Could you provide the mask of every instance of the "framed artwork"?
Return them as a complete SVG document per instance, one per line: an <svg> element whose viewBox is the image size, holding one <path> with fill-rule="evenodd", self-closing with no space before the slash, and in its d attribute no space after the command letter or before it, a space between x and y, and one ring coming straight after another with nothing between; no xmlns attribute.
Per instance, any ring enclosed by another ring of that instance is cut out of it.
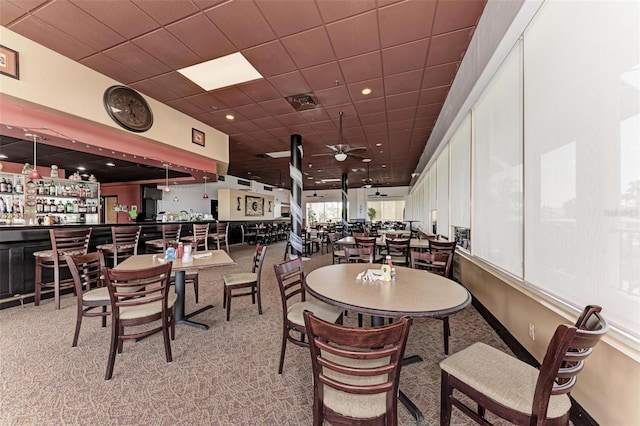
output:
<svg viewBox="0 0 640 426"><path fill-rule="evenodd" d="M0 46L0 74L2 74L19 80L19 56L18 52L1 45Z"/></svg>
<svg viewBox="0 0 640 426"><path fill-rule="evenodd" d="M245 216L264 216L264 198L251 196L245 196Z"/></svg>
<svg viewBox="0 0 640 426"><path fill-rule="evenodd" d="M204 147L205 145L205 133L194 128L192 128L192 142L199 145Z"/></svg>

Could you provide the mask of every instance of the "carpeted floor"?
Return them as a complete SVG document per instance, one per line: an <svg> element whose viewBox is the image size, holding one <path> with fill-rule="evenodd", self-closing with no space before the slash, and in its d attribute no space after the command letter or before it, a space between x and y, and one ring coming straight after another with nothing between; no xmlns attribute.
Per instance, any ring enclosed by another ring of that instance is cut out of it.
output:
<svg viewBox="0 0 640 426"><path fill-rule="evenodd" d="M54 310L52 299L45 299L38 308L31 303L24 306L0 310L0 425L310 425L312 421L312 399L311 368L308 350L288 344L283 375L277 375L281 334L281 305L272 264L282 262L284 243L269 245L263 271L263 316L258 315L257 308L248 297L233 299L230 321L226 323L222 306L222 274L248 270L254 246L233 246L230 253L238 265L201 271L199 305L195 305L192 286L187 287L187 313L212 302L216 307L191 319L210 325L210 330L205 331L182 325L176 327L176 340L172 342L173 362L166 364L161 336L155 335L137 343L125 343L124 352L117 356L112 380L104 381L111 327L101 328L99 319L84 318L77 348L71 348L75 320L76 304L73 294L63 296L60 310ZM407 355L419 354L425 361L403 367L400 387L424 413L424 424L439 425L440 378L439 361L444 358L441 320L420 319L413 322L406 351ZM478 340L507 351L506 346L471 306L451 317L451 354ZM331 263L331 256L315 253L305 264L306 271ZM398 413L400 425L417 424L400 403ZM454 410L453 425L474 424ZM344 322L353 325L357 315L351 313Z"/></svg>

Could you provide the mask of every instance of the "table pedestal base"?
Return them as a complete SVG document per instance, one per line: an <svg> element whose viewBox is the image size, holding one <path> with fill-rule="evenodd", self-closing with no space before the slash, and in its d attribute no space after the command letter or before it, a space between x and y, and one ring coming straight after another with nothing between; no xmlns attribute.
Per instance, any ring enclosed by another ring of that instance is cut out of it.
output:
<svg viewBox="0 0 640 426"><path fill-rule="evenodd" d="M176 320L176 324L182 324L195 327L204 330L208 330L209 326L208 325L188 320L191 317L197 315L205 311L214 307L213 305L208 305L204 307L187 315L185 315L183 319Z"/></svg>

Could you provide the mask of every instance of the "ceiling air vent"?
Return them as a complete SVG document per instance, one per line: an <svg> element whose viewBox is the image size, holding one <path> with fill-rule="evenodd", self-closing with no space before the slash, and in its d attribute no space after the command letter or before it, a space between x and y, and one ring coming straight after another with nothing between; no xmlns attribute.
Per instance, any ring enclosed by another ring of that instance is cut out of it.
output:
<svg viewBox="0 0 640 426"><path fill-rule="evenodd" d="M293 107L297 111L302 111L316 108L318 105L314 99L312 98L311 94L300 94L286 97L286 99Z"/></svg>
<svg viewBox="0 0 640 426"><path fill-rule="evenodd" d="M268 186L263 186L263 187L265 191L269 191L272 192L273 190L273 188Z"/></svg>
<svg viewBox="0 0 640 426"><path fill-rule="evenodd" d="M239 185L250 186L251 186L251 182L246 180L238 179L237 182Z"/></svg>

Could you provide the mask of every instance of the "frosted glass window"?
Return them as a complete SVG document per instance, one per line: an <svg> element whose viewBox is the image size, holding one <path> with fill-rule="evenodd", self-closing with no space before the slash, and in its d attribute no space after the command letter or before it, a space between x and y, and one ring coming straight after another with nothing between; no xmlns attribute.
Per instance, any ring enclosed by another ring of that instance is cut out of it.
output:
<svg viewBox="0 0 640 426"><path fill-rule="evenodd" d="M437 161L437 228L438 234L450 238L449 221L449 147L447 144L439 155Z"/></svg>
<svg viewBox="0 0 640 426"><path fill-rule="evenodd" d="M525 204L526 208L525 239L525 281L581 309L587 304L601 304L610 322L640 339L640 59L639 2L570 2L554 1L544 3L524 35L525 69Z"/></svg>
<svg viewBox="0 0 640 426"><path fill-rule="evenodd" d="M522 248L523 222L522 199L522 103L520 45L514 47L481 96L473 110L474 118L474 186L473 203L474 219L471 227L473 246L473 254L502 269L518 277L522 277L523 252Z"/></svg>
<svg viewBox="0 0 640 426"><path fill-rule="evenodd" d="M451 211L451 226L470 228L470 206L471 160L471 115L468 114L450 141L450 182L451 188L450 193L451 201L450 205Z"/></svg>

